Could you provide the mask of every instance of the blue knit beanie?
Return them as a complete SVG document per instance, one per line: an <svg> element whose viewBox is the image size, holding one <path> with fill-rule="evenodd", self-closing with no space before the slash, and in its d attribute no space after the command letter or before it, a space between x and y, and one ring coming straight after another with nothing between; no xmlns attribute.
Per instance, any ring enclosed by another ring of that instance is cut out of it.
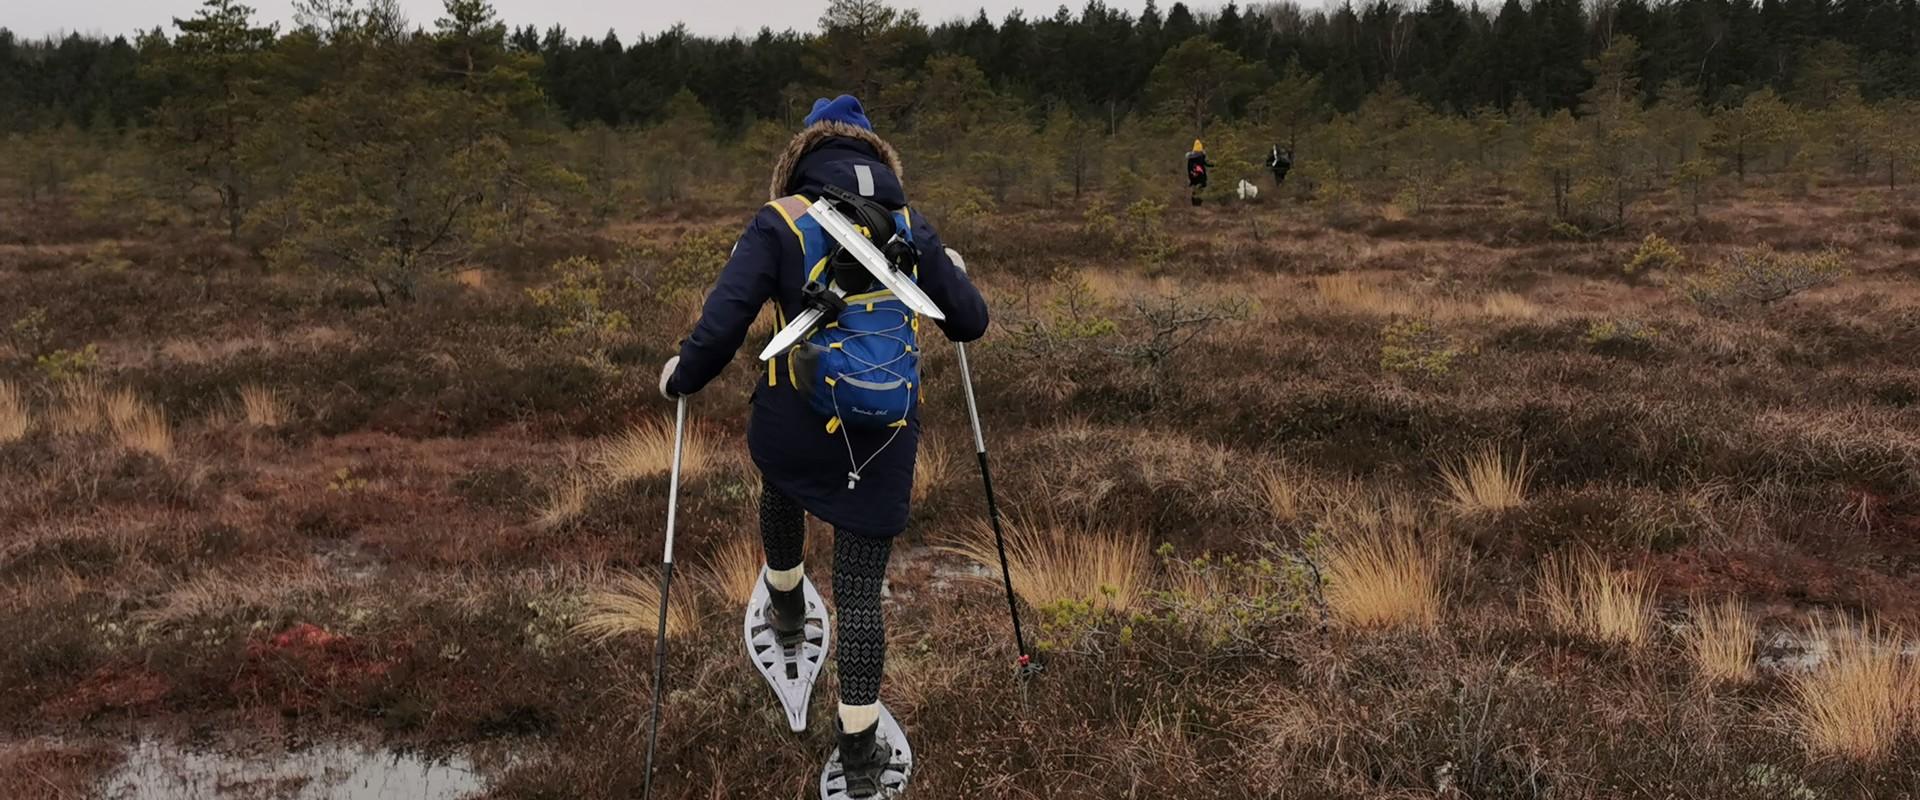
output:
<svg viewBox="0 0 1920 800"><path fill-rule="evenodd" d="M870 131L872 127L859 100L852 96L843 94L831 100L824 98L817 99L810 114L804 119L804 126L810 127L819 122L828 121L848 124Z"/></svg>

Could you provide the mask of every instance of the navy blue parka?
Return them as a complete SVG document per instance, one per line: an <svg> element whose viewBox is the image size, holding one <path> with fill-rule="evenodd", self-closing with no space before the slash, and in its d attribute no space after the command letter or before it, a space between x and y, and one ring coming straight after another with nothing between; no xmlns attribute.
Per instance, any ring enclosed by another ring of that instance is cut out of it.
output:
<svg viewBox="0 0 1920 800"><path fill-rule="evenodd" d="M784 356L777 359L775 381L757 380L747 438L751 455L767 485L797 500L811 514L850 534L879 538L895 536L906 528L920 429L917 407L896 439L886 445L891 430L826 432L826 422L810 408L805 396L789 381ZM801 244L778 211L764 206L744 231L707 298L695 330L681 343L679 364L666 389L677 395L696 393L717 376L746 342L749 329L766 301L778 302L788 320L802 311L801 290L807 279ZM844 123L821 122L797 134L775 168L769 199L798 194L816 200L828 185L866 194L892 209L906 204L897 153L873 132ZM989 324L985 300L946 254L934 228L917 212L912 215L914 241L919 251L918 284L947 316L938 327L951 340L962 343L980 338ZM856 460L867 462L854 489L848 490L849 442Z"/></svg>

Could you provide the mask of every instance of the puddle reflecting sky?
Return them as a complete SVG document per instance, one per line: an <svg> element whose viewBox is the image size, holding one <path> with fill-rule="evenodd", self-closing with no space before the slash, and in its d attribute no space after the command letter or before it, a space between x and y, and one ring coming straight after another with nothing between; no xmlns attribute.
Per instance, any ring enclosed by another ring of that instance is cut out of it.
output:
<svg viewBox="0 0 1920 800"><path fill-rule="evenodd" d="M433 758L422 754L336 743L320 744L293 751L270 748L242 755L216 750L199 750L160 740L143 740L127 749L127 761L104 780L100 796L109 800L454 800L472 796L484 789L486 780L471 761L461 757Z"/></svg>

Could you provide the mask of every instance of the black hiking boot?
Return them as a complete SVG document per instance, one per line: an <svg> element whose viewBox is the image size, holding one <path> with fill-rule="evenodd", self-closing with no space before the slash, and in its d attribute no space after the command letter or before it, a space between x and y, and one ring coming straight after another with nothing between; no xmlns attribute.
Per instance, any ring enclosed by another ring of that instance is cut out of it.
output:
<svg viewBox="0 0 1920 800"><path fill-rule="evenodd" d="M837 719L835 725L841 766L845 780L846 794L852 798L870 798L882 796L884 790L882 779L892 757L892 747L878 732L880 726L876 723L857 733L847 733Z"/></svg>
<svg viewBox="0 0 1920 800"><path fill-rule="evenodd" d="M769 582L767 586L769 598L765 613L765 621L773 630L781 647L796 647L805 640L806 604L804 592L804 582L790 590L783 591L776 588Z"/></svg>

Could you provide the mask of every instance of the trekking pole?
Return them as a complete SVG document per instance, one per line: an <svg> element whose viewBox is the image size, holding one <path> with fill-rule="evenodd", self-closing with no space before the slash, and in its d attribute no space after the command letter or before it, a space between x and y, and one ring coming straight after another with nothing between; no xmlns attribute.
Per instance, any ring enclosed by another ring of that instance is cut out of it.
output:
<svg viewBox="0 0 1920 800"><path fill-rule="evenodd" d="M1001 518L992 484L988 453L978 411L965 344L956 343L955 347L962 376L964 393L976 446L976 452L983 483L991 527L994 534L1018 652L1018 674L1022 679L1038 671L1042 668L1033 658L1025 642L1016 599L1010 576L1010 570Z"/></svg>
<svg viewBox="0 0 1920 800"><path fill-rule="evenodd" d="M993 487L988 453L980 420L966 345L956 341L955 346L969 416L988 509L990 525L993 531L1017 647L1017 677L1024 679L1040 671L1042 667L1033 657L1026 644L1018 611L1018 605L1012 583L1001 517ZM968 272L964 259L954 250L947 248L945 252L955 266L964 274Z"/></svg>
<svg viewBox="0 0 1920 800"><path fill-rule="evenodd" d="M655 657L655 670L643 793L643 798L650 798L653 778L667 659L668 602L673 568L673 555L677 505L687 408L687 399L683 396L677 399L673 453L671 466L666 529L659 601L659 615Z"/></svg>

